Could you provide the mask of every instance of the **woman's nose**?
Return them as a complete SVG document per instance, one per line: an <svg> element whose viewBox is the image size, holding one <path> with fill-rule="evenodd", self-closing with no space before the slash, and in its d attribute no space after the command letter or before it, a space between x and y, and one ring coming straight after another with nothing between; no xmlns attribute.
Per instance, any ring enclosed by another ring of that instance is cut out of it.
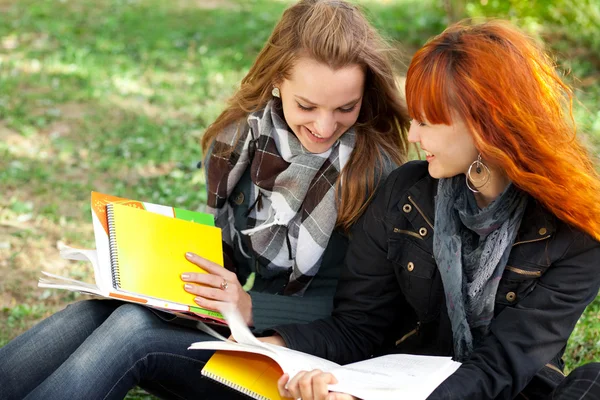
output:
<svg viewBox="0 0 600 400"><path fill-rule="evenodd" d="M419 128L417 124L411 123L408 134L407 138L409 142L414 143L420 142Z"/></svg>
<svg viewBox="0 0 600 400"><path fill-rule="evenodd" d="M337 121L330 115L322 115L316 122L317 134L323 137L328 138L332 136L335 132L337 128Z"/></svg>

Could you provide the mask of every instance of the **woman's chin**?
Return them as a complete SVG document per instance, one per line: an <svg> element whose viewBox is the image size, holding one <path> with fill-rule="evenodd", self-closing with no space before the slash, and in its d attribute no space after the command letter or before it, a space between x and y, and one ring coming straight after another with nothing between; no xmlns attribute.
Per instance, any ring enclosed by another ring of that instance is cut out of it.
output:
<svg viewBox="0 0 600 400"><path fill-rule="evenodd" d="M318 143L308 140L304 139L306 140L301 141L302 144L305 149L309 152L314 154L318 154L323 153L327 151L332 147L330 143L326 142L322 143Z"/></svg>
<svg viewBox="0 0 600 400"><path fill-rule="evenodd" d="M436 179L451 178L459 174L453 173L450 171L445 170L438 167L437 165L430 163L428 166L428 170L429 174L431 177Z"/></svg>

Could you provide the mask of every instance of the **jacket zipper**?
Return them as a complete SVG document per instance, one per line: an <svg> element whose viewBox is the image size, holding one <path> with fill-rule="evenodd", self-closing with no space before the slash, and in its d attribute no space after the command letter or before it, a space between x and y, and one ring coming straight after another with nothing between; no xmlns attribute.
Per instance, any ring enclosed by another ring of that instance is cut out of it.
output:
<svg viewBox="0 0 600 400"><path fill-rule="evenodd" d="M412 231L406 230L402 230L397 228L393 228L393 232L397 233L401 233L410 235L419 239L423 240L423 238L417 233Z"/></svg>
<svg viewBox="0 0 600 400"><path fill-rule="evenodd" d="M545 365L545 366L559 373L563 376L565 376L564 372L562 371L557 367L552 364L549 363Z"/></svg>
<svg viewBox="0 0 600 400"><path fill-rule="evenodd" d="M395 344L397 346L412 336L419 333L420 327L420 322L417 322L417 327L406 334L401 338L396 341Z"/></svg>
<svg viewBox="0 0 600 400"><path fill-rule="evenodd" d="M548 235L541 238L534 239L530 240L522 241L514 243L512 247L522 244L536 242L540 241L545 240L551 237L551 235Z"/></svg>
<svg viewBox="0 0 600 400"><path fill-rule="evenodd" d="M505 268L514 272L521 275L534 276L538 277L541 276L541 271L529 271L522 269L510 266L506 266Z"/></svg>
<svg viewBox="0 0 600 400"><path fill-rule="evenodd" d="M433 225L430 221L425 215L420 208L413 200L410 195L409 197L408 195L408 199L421 215L425 220L432 230L434 229Z"/></svg>

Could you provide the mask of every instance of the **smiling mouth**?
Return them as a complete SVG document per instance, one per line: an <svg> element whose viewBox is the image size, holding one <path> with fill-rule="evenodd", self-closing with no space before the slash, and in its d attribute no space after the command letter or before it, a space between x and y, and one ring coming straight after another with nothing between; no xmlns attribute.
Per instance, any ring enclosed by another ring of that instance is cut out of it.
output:
<svg viewBox="0 0 600 400"><path fill-rule="evenodd" d="M309 128L305 127L309 133L313 136L318 139L323 139L325 138L315 133L311 130Z"/></svg>

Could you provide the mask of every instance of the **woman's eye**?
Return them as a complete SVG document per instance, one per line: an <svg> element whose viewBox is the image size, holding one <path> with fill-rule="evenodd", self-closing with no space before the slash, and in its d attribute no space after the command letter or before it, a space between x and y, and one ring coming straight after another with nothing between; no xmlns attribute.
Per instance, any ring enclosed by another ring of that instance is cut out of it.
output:
<svg viewBox="0 0 600 400"><path fill-rule="evenodd" d="M349 113L353 111L354 111L354 110L356 106L355 104L354 106L353 106L349 108L339 108L340 112L345 113Z"/></svg>
<svg viewBox="0 0 600 400"><path fill-rule="evenodd" d="M315 108L313 107L308 107L304 106L299 103L297 103L298 106L301 110L306 111L311 111Z"/></svg>

